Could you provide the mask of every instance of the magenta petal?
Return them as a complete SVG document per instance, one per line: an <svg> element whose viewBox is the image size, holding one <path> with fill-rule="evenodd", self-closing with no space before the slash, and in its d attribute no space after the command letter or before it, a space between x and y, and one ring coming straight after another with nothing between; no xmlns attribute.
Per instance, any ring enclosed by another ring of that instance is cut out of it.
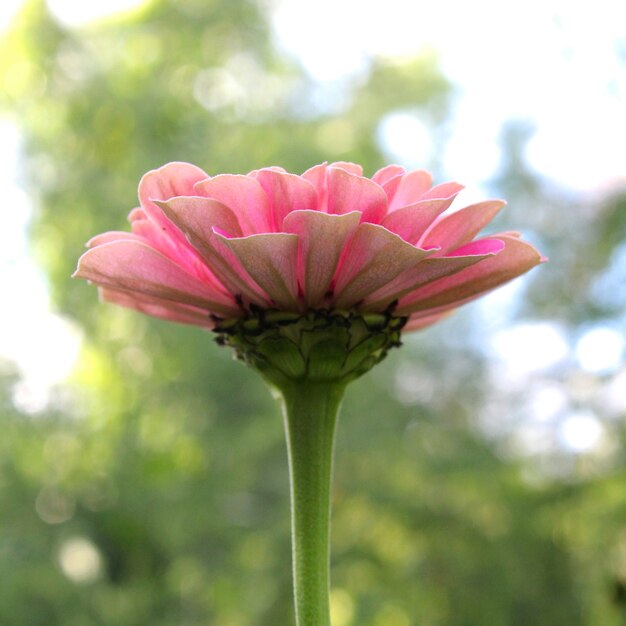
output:
<svg viewBox="0 0 626 626"><path fill-rule="evenodd" d="M444 258L451 258L470 255L481 255L496 254L503 250L505 245L501 238L485 238L472 241L446 254ZM506 236L508 235L505 233L498 233L497 237Z"/></svg>
<svg viewBox="0 0 626 626"><path fill-rule="evenodd" d="M428 172L421 170L416 170L407 173L397 181L397 187L390 201L389 207L389 211L393 211L397 209L414 203L422 199L422 197L430 188L432 184L432 176ZM387 182L388 186L395 178Z"/></svg>
<svg viewBox="0 0 626 626"><path fill-rule="evenodd" d="M285 217L291 212L297 210L315 210L317 206L317 194L313 185L305 179L297 175L267 170L259 170L257 178L259 183L266 193L270 201L273 217L273 233L279 230Z"/></svg>
<svg viewBox="0 0 626 626"><path fill-rule="evenodd" d="M105 288L100 288L99 292L102 301L126 307L163 320L212 328L215 324L206 310L195 307L167 301L142 295Z"/></svg>
<svg viewBox="0 0 626 626"><path fill-rule="evenodd" d="M335 280L335 305L340 308L349 308L359 303L366 297L394 279L402 272L415 266L430 253L406 242L397 235L378 225L367 223L360 223L344 255Z"/></svg>
<svg viewBox="0 0 626 626"><path fill-rule="evenodd" d="M241 264L252 278L273 300L280 307L290 310L298 310L297 258L298 250L298 236L286 233L279 233L259 234L241 238L228 238L216 233L217 238L228 248L232 251Z"/></svg>
<svg viewBox="0 0 626 626"><path fill-rule="evenodd" d="M386 215L382 222L382 226L402 237L406 241L413 244L418 242L420 238L437 217L450 206L454 199L454 196L445 199L425 200L401 208Z"/></svg>
<svg viewBox="0 0 626 626"><path fill-rule="evenodd" d="M79 260L78 267L74 275L91 281L100 286L124 291L135 292L149 296L199 307L219 314L236 315L238 311L233 299L190 275L178 265L151 247L139 241L118 240L88 250Z"/></svg>
<svg viewBox="0 0 626 626"><path fill-rule="evenodd" d="M333 214L345 214L354 211L361 211L363 222L380 223L387 211L387 198L381 187L367 178L363 178L349 173L342 169L329 167L327 171L328 183L328 213Z"/></svg>
<svg viewBox="0 0 626 626"><path fill-rule="evenodd" d="M443 216L432 225L419 242L422 247L439 246L443 254L472 240L495 216L501 208L505 206L505 202L500 200L492 200L471 205L452 213Z"/></svg>
<svg viewBox="0 0 626 626"><path fill-rule="evenodd" d="M499 235L498 237L504 244L504 249L494 256L489 256L483 260L452 275L428 284L410 293L400 301L397 313L403 315L435 309L431 313L436 313L441 308L454 307L469 301L482 294L521 275L543 261L540 255L530 244L518 239ZM455 257L448 257L451 261Z"/></svg>
<svg viewBox="0 0 626 626"><path fill-rule="evenodd" d="M405 171L403 167L396 165L388 165L378 170L372 177L372 181L382 186L386 183L393 178L397 176L404 175Z"/></svg>
<svg viewBox="0 0 626 626"><path fill-rule="evenodd" d="M298 279L303 288L305 305L312 308L321 306L336 270L342 251L350 237L359 225L361 214L357 211L342 215L332 215L316 211L297 211L291 213L285 218L283 226L285 231L299 236Z"/></svg>
<svg viewBox="0 0 626 626"><path fill-rule="evenodd" d="M198 195L214 199L231 209L236 216L242 231L244 235L253 234L259 232L272 232L272 219L269 199L263 189L257 181L251 177L242 175L222 174L209 179L198 182L194 187L194 193L187 195Z"/></svg>

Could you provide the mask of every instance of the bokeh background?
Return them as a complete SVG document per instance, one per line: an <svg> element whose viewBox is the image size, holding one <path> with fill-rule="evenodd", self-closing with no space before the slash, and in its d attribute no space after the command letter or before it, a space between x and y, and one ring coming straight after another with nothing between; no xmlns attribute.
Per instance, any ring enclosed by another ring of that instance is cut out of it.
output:
<svg viewBox="0 0 626 626"><path fill-rule="evenodd" d="M493 228L522 230L552 261L431 329L405 338L405 346L348 390L338 432L333 528L333 626L617 626L626 624L626 360L626 10L621 2L569 3L369 1L219 0L4 0L0 12L0 181L3 189L0 227L0 623L10 626L271 626L292 624L287 465L278 409L259 379L199 329L173 326L98 302L94 287L69 279L85 241L96 232L125 228L125 215L136 203L136 185L142 173L173 159L195 162L213 175L277 164L297 173L324 159L361 161L369 174L387 162L432 169L438 181L456 179L467 185L462 201L502 195L510 204Z"/></svg>

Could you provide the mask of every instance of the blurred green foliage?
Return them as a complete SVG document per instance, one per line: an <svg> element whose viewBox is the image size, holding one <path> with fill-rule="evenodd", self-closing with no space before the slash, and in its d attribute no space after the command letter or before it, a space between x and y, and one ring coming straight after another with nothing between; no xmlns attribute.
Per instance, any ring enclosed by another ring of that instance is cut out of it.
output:
<svg viewBox="0 0 626 626"><path fill-rule="evenodd" d="M0 49L0 103L15 113L24 134L26 183L39 208L31 230L36 252L48 273L57 306L85 329L85 343L76 376L43 413L23 416L10 401L16 374L2 368L0 468L0 624L27 626L153 625L275 626L293 624L286 456L278 410L260 381L198 329L170 325L98 303L94 288L68 278L85 241L95 233L124 227L124 217L136 202L134 190L142 173L173 159L195 162L212 174L278 164L297 172L323 160L355 160L369 172L384 164L375 139L379 119L389 111L415 109L434 125L445 124L452 90L430 55L399 64L374 63L368 77L324 108L315 103L315 86L297 65L273 48L264 8L251 0L155 0L128 17L70 31L56 24L40 1L27 4ZM538 478L524 462L510 459L475 427L488 384L480 355L459 338L472 332L468 317L407 340L408 345L349 390L341 419L337 452L333 531L333 603L335 626L555 626L619 626L626 621L626 479L619 463L603 474L594 471L555 481ZM625 231L624 211L607 209L596 230L576 231L583 218L560 229L595 252L583 261L553 230L572 199L550 194L533 173L523 171L519 128L503 136L507 149L499 188L519 199L511 221L545 236L544 245L561 258L560 269L548 269L543 290L533 290L526 311L555 313L570 323L607 313L582 296L572 309L565 306L572 286L585 293ZM413 375L413 385L436 380L433 394L401 403L395 391L401 373ZM537 202L554 208L536 215Z"/></svg>

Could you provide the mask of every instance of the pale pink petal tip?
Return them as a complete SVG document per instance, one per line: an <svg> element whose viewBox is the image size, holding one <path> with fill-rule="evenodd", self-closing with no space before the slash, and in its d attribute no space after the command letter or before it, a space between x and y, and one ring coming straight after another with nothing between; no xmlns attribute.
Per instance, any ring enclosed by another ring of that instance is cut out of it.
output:
<svg viewBox="0 0 626 626"><path fill-rule="evenodd" d="M148 172L139 183L139 206L130 212L131 231L109 231L91 238L74 274L100 286L102 300L166 320L212 328L217 318L244 318L266 308L301 313L311 309L347 309L366 312L387 312L409 318L404 330L420 330L444 318L456 308L549 260L513 231L478 237L505 204L504 200L489 200L454 210L451 205L463 187L455 181L434 185L430 173L420 170L407 172L399 165L386 165L368 179L359 164L345 162L321 163L296 176L277 166L258 169L245 175L222 174L212 177L193 164L176 162Z"/></svg>

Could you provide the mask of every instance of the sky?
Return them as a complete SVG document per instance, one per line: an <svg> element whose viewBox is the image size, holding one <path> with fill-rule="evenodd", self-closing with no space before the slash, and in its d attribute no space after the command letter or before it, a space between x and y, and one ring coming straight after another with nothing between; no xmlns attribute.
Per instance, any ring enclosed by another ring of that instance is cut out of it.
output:
<svg viewBox="0 0 626 626"><path fill-rule="evenodd" d="M626 176L626 3L606 0L589 3L548 0L524 3L490 0L425 2L405 0L371 0L276 0L268 2L273 12L273 32L277 45L300 62L321 89L363 76L374 59L402 60L422 51L435 51L443 71L456 90L449 136L442 160L445 174L468 185L469 195L480 194L499 167L499 136L503 124L509 120L525 121L536 130L527 147L528 163L550 181L584 195L625 180ZM18 186L20 132L10 120L0 120L0 186L11 199L12 213L3 215L3 227L0 233L0 289L9 294L20 285L23 296L3 307L0 329L0 354L16 362L24 378L14 400L25 410L35 412L44 407L50 390L70 373L80 352L81 331L50 308L45 278L31 256L25 232L32 209L27 193ZM558 325L541 322L497 330L489 343L492 356L519 379L570 359L589 372L616 371L623 364L624 338L616 329L593 327L570 347ZM398 111L381 120L378 139L389 160L416 168L431 160L433 146L428 129L414 111ZM145 0L48 0L49 7L59 21L75 29L97 18L140 6ZM576 452L600 437L598 421L591 414L571 414L560 432L563 444ZM538 389L534 402L537 415L566 410L553 390ZM20 4L20 0L3 0L0 4L0 34ZM485 310L512 300L519 286L492 296ZM545 347L541 355L524 351L524 347L538 342ZM515 352L515 362L506 361Z"/></svg>

